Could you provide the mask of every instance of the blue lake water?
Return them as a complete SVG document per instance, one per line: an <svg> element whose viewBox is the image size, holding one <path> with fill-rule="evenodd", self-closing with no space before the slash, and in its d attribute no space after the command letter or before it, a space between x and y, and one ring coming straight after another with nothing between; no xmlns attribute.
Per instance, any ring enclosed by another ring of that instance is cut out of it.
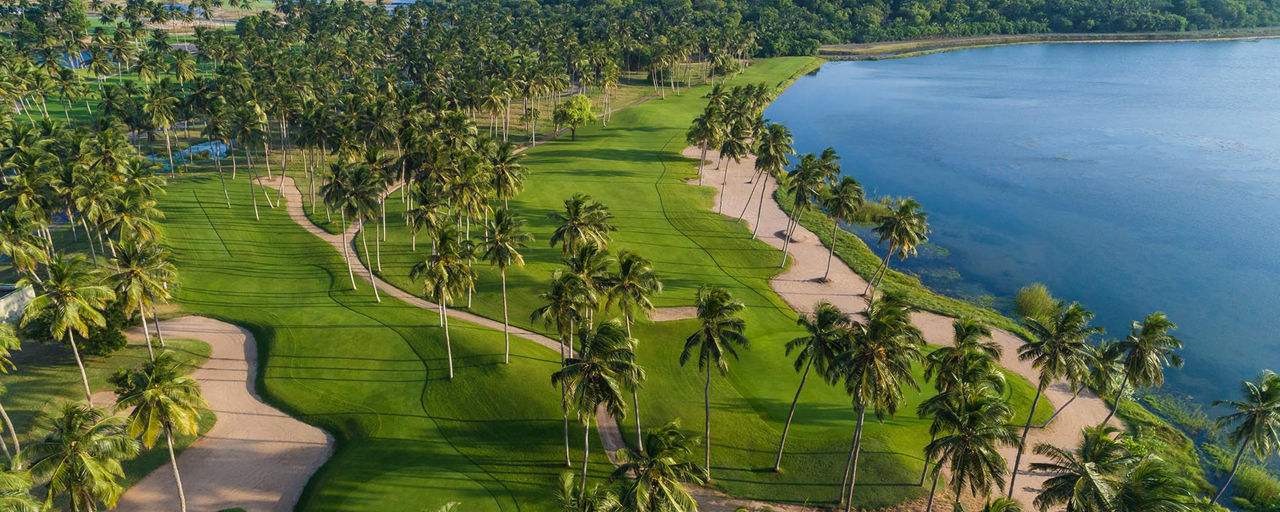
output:
<svg viewBox="0 0 1280 512"><path fill-rule="evenodd" d="M1280 369L1280 41L1250 42L1034 45L968 50L899 60L828 63L783 93L764 115L793 129L798 152L818 152L829 145L840 151L844 172L861 180L870 195L915 196L930 215L933 245L904 266L935 288L959 297L993 296L1007 301L1021 286L1038 280L1060 297L1079 301L1094 311L1110 336L1124 336L1131 322L1159 309L1180 325L1177 334L1186 342L1184 370L1170 372L1166 391L1190 394L1203 401L1234 396L1240 378L1251 378L1264 368Z"/></svg>

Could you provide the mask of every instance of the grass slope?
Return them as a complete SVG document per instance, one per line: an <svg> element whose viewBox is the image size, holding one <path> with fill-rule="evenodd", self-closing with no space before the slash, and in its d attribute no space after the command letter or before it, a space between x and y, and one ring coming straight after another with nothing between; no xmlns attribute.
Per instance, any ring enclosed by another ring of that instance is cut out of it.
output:
<svg viewBox="0 0 1280 512"><path fill-rule="evenodd" d="M844 391L812 379L803 395L781 474L771 473L773 454L798 379L783 351L783 343L799 335L794 312L769 288L768 280L776 274L780 251L750 238L744 223L728 220L709 211L714 190L690 186L683 181L694 176L695 165L680 156L687 124L703 108L705 85L617 113L607 128L596 125L580 129L576 143L563 138L528 151L529 178L525 190L510 207L528 220L537 240L525 254L527 267L508 271L512 322L530 328L529 312L540 305L536 295L545 289L550 272L560 266L560 252L547 247L555 223L546 217L562 208L562 200L579 191L608 204L619 228L609 249L635 251L653 260L667 288L657 306L688 306L702 283L725 287L747 305L745 315L753 348L732 364L728 378L714 376L711 392L714 487L741 497L790 502L828 503L835 500L853 427L853 415ZM917 486L921 449L927 441L927 422L915 418L914 408L924 396L912 392L897 418L869 423L854 505L874 508L901 502L923 494ZM649 371L649 385L641 392L643 423L650 427L681 417L684 427L700 433L703 426L702 379L694 367L680 367L677 360L684 338L695 328L692 320L637 326L636 335L641 342L640 361ZM407 279L408 268L430 250L409 251L409 236L398 215L403 205L396 199L389 201L389 241L382 246L382 277L406 290L420 291L422 286ZM760 60L731 83L763 82L779 88L818 63L806 57ZM498 272L479 263L480 282L472 309L481 315L501 319ZM1032 391L1025 381L1016 378L1014 405L1025 412ZM627 439L633 439L633 422L622 421Z"/></svg>
<svg viewBox="0 0 1280 512"><path fill-rule="evenodd" d="M443 333L435 326L436 314L387 298L377 305L366 283L351 292L339 253L295 224L282 209L269 209L260 201L262 220L255 223L245 175L230 183L233 208L226 209L216 175L191 175L173 180L161 205L168 216L164 222L181 276L176 299L187 311L246 326L256 335L262 356L258 389L270 402L334 434L338 442L335 456L311 479L298 510L431 510L448 501L461 501L468 510L490 511L544 510L550 508L549 492L562 465L559 397L548 378L559 362L554 352L527 342L516 342L511 366L500 366L501 334L456 321L452 323L457 379L445 381ZM600 477L609 469L597 442L593 476ZM572 439L575 461L581 459L581 428L575 425Z"/></svg>

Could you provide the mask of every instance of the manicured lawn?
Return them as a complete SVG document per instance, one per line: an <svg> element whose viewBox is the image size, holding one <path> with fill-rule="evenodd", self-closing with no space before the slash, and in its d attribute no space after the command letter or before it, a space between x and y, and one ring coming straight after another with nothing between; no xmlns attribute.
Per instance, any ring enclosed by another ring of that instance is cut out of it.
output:
<svg viewBox="0 0 1280 512"><path fill-rule="evenodd" d="M335 456L311 479L298 510L432 510L449 501L461 501L467 510L551 509L550 491L562 466L559 396L548 377L558 366L558 354L529 342L514 342L512 364L501 365L501 334L456 321L451 322L457 376L452 382L444 379L445 350L442 330L435 326L436 314L385 297L379 305L363 280L357 291L350 291L343 262L335 250L294 223L282 209L271 209L261 202L262 222L254 221L245 174L230 184L232 208L225 208L217 175L184 175L173 180L160 204L168 216L164 223L181 274L175 297L185 310L245 326L255 333L262 357L258 388L271 403L334 434L338 442ZM610 467L593 435L593 478L602 478ZM575 461L581 458L581 426L571 433Z"/></svg>
<svg viewBox="0 0 1280 512"><path fill-rule="evenodd" d="M775 447L798 379L782 345L799 334L794 314L768 286L781 252L761 242L751 240L744 223L727 220L709 211L713 189L688 186L683 180L694 176L695 165L678 154L686 145L684 134L690 120L701 111L708 87L702 86L617 113L607 128L596 125L579 130L576 143L564 138L528 151L525 162L531 171L524 191L510 206L531 222L528 227L538 240L524 253L528 266L508 272L512 320L519 325L544 330L529 322L529 313L540 305L537 294L545 289L551 272L560 266L560 251L547 246L554 224L547 216L562 209L562 201L577 191L588 194L609 206L619 230L609 248L615 252L629 249L653 260L667 289L657 306L689 306L702 283L725 287L745 303L752 349L731 365L729 378L715 377L712 385L714 486L736 496L777 501L823 503L835 500L853 427L853 413L844 391L813 379L802 397L782 474L770 472ZM927 422L915 418L914 409L923 396L911 392L898 417L868 427L854 505L877 508L922 495L917 486L921 449L927 441ZM702 379L694 367L680 367L677 360L684 339L694 328L693 320L636 326L641 346L639 359L649 372L649 383L640 394L644 424L652 427L678 417L685 428L702 433ZM397 197L389 202L389 241L382 247L383 278L407 290L421 293L421 284L408 281L408 267L428 254L429 244L415 253L409 250L409 235L398 215L403 206ZM810 58L761 60L731 82L782 85L815 63ZM480 281L472 310L492 318L501 318L498 273L479 262ZM1027 411L1032 390L1022 379L1015 379L1014 406ZM634 439L630 419L622 421L626 439Z"/></svg>
<svg viewBox="0 0 1280 512"><path fill-rule="evenodd" d="M19 433L19 438L25 443L38 439L44 433L31 431L39 412L54 410L67 401L83 400L83 387L70 349L60 344L28 343L13 357L17 370L0 378L7 390L3 396L4 404ZM143 343L131 343L127 348L105 357L86 356L85 363L91 387L95 392L113 389L107 380L119 368L133 368L147 359L147 349ZM138 458L125 463L126 476L125 485L131 485L155 469L169 462L168 454L161 444ZM210 354L210 347L202 341L175 339L166 339L167 348L180 358L188 361L188 367L191 371L204 364ZM206 411L201 415L200 430L202 434L214 425L215 417L211 411ZM195 438L187 436L177 436L177 450L185 449ZM111 403L94 402L97 407L110 407ZM5 442L10 440L5 432Z"/></svg>

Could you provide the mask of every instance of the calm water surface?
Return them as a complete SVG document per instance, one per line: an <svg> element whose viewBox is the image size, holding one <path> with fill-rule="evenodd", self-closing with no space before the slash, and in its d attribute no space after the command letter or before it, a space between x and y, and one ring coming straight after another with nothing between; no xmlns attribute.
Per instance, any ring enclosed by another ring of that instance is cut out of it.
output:
<svg viewBox="0 0 1280 512"><path fill-rule="evenodd" d="M1171 373L1166 389L1206 401L1233 396L1240 378L1252 377L1264 367L1280 371L1280 41L1243 42L1037 45L971 50L900 60L828 63L815 74L801 78L768 109L766 117L793 129L798 152L818 152L829 145L840 152L845 173L858 178L873 195L915 196L930 214L933 245L905 268L921 275L926 283L955 296L1008 298L1029 281L1044 282L1060 297L1079 301L1095 311L1110 336L1123 336L1131 322L1159 309L1170 315L1187 345L1185 369Z"/></svg>

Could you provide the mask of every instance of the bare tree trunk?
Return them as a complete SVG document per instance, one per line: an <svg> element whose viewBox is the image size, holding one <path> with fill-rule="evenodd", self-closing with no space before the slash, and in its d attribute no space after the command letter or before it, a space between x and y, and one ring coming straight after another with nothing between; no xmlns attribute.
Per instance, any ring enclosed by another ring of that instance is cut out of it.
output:
<svg viewBox="0 0 1280 512"><path fill-rule="evenodd" d="M780 471L780 465L784 450L786 440L798 402L798 400L803 389L812 364L812 357L806 363L802 378L793 399L780 441L775 461L774 472Z"/></svg>
<svg viewBox="0 0 1280 512"><path fill-rule="evenodd" d="M145 339L148 351L149 358L154 362L155 357L151 341L151 338L143 305L141 299L138 302L138 308L144 332Z"/></svg>
<svg viewBox="0 0 1280 512"><path fill-rule="evenodd" d="M374 292L376 301L380 303L381 301L377 283L370 267L366 264L366 269L369 280ZM367 243L366 227L364 219L360 219L360 225L361 241L367 258L369 254ZM446 330L446 338L448 338L447 328ZM446 319L446 327L447 325L447 317ZM449 365L453 365L451 361ZM450 377L452 378L452 372Z"/></svg>
<svg viewBox="0 0 1280 512"><path fill-rule="evenodd" d="M440 303L439 306L444 323L444 329L446 340L446 351L448 362L448 376L449 380L452 380L454 376L454 372L451 348L451 342L448 317L447 312L447 306L445 306L443 298L438 298Z"/></svg>
<svg viewBox="0 0 1280 512"><path fill-rule="evenodd" d="M504 364L509 364L510 351L509 319L508 314L507 283L505 275L505 267L500 270L503 306L504 342L505 346L504 353Z"/></svg>
<svg viewBox="0 0 1280 512"><path fill-rule="evenodd" d="M356 283L354 276L352 265L350 259L348 245L345 236L346 234L345 209L340 209L341 221L340 229L341 243L343 250L343 254L347 267L352 286L352 290L356 290Z"/></svg>
<svg viewBox="0 0 1280 512"><path fill-rule="evenodd" d="M171 461L171 465L177 488L178 495L180 502L180 512L187 512L187 505L183 486L176 460L173 444L173 437L170 429L166 427L166 438L169 454Z"/></svg>
<svg viewBox="0 0 1280 512"><path fill-rule="evenodd" d="M1038 386L1024 429L1022 436L1022 441L1019 445L1013 468L1010 476L1008 488L1008 498L1012 499L1012 497L1015 487L1015 482L1024 450L1027 437L1036 408L1045 386L1043 384Z"/></svg>
<svg viewBox="0 0 1280 512"><path fill-rule="evenodd" d="M92 392L90 388L83 362L81 358L75 338L73 330L69 329L68 328L67 333L80 374L81 374L83 387L86 394L86 402L92 406Z"/></svg>
<svg viewBox="0 0 1280 512"><path fill-rule="evenodd" d="M16 429L5 408L0 403L0 417L4 419L5 426L8 430L12 441L14 445L14 450L15 454L21 451L20 441L16 433ZM20 469L19 467L14 469Z"/></svg>

